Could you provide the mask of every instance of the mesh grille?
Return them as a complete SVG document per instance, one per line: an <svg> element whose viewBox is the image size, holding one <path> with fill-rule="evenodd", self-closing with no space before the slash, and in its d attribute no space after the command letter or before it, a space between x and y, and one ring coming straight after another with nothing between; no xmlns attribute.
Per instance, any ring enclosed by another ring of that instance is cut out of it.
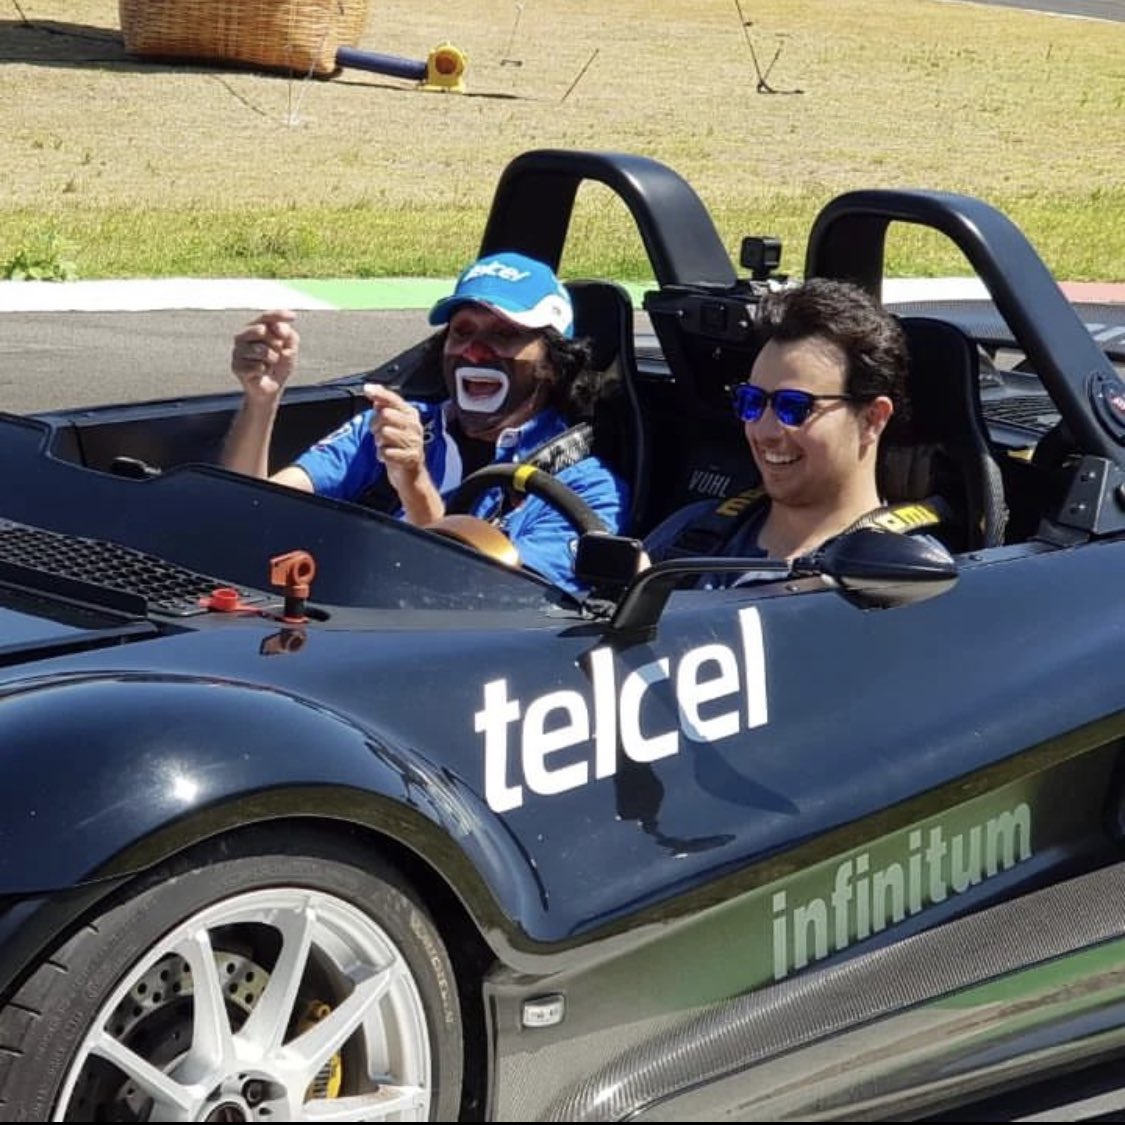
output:
<svg viewBox="0 0 1125 1125"><path fill-rule="evenodd" d="M982 411L987 419L1040 431L1046 431L1059 421L1059 415L1049 395L1043 394L1029 394L982 401Z"/></svg>
<svg viewBox="0 0 1125 1125"><path fill-rule="evenodd" d="M182 617L206 612L198 600L217 587L232 585L220 579L198 573L137 550L101 540L69 536L0 519L0 564L27 572L49 575L144 598L150 609L169 615ZM261 593L236 587L247 604L264 605L275 599Z"/></svg>

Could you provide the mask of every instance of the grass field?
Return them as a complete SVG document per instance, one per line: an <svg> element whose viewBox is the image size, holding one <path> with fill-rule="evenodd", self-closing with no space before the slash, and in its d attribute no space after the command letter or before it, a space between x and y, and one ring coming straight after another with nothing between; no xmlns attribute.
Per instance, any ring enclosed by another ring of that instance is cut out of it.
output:
<svg viewBox="0 0 1125 1125"><path fill-rule="evenodd" d="M350 69L330 81L130 59L119 42L117 0L0 0L0 277L20 264L81 276L342 276L449 275L474 253L497 176L511 156L541 146L640 152L666 162L690 180L711 210L732 255L744 233L776 233L785 239L784 269L800 272L808 223L833 194L859 186L924 186L975 193L1003 209L1021 225L1059 277L1125 281L1125 27L942 0L447 0L373 0L361 48L418 59L446 39L469 54L467 96L422 94L408 82ZM640 277L647 273L641 248L623 212L596 188L584 189L565 272ZM905 233L893 242L890 270L902 274L965 272L942 244ZM767 77L773 93L758 92L751 47Z"/></svg>

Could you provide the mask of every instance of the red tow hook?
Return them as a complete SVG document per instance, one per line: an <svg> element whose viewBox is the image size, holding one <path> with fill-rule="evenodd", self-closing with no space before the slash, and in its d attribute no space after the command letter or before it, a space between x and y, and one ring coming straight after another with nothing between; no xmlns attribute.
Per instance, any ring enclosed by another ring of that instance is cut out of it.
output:
<svg viewBox="0 0 1125 1125"><path fill-rule="evenodd" d="M272 586L281 588L285 599L281 621L288 624L304 624L308 619L305 612L310 592L310 584L316 573L316 564L312 555L305 551L299 550L270 558L270 581Z"/></svg>

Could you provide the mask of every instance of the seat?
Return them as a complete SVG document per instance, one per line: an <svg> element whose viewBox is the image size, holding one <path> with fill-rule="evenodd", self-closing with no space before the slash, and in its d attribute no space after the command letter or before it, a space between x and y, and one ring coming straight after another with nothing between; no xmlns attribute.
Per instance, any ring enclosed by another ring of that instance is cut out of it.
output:
<svg viewBox="0 0 1125 1125"><path fill-rule="evenodd" d="M1002 545L1008 516L1000 467L992 452L980 405L978 352L975 343L962 330L947 322L926 317L907 316L900 319L908 342L909 364L907 387L910 415L894 415L884 434L880 449L879 484L881 493L890 503L940 496L953 512L953 526L937 528L935 533L953 552Z"/></svg>
<svg viewBox="0 0 1125 1125"><path fill-rule="evenodd" d="M637 529L647 505L650 470L649 440L635 383L634 320L632 301L626 290L615 283L596 280L575 280L566 283L574 308L574 337L588 339L592 348L591 367L603 376L594 418L594 451L628 481L632 493L627 527Z"/></svg>

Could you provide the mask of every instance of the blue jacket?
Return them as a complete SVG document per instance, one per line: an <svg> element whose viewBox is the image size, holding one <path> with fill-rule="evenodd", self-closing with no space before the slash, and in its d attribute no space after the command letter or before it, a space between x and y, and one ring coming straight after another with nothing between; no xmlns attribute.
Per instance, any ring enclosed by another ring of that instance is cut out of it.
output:
<svg viewBox="0 0 1125 1125"><path fill-rule="evenodd" d="M308 474L316 493L343 500L355 500L385 472L378 459L371 430L372 410L367 409L311 447L294 462ZM515 544L523 563L561 587L577 594L583 590L572 572L578 532L554 507L531 495L520 506L502 518L498 525ZM590 456L557 473L557 479L568 486L588 504L614 534L624 532L630 499L627 485L598 457ZM450 404L411 402L421 415L425 438L426 468L443 498L453 492L463 480L463 466L459 450L449 431ZM543 411L518 428L503 431L497 439L494 463L517 463L568 428L562 416L554 410ZM494 515L501 503L500 490L492 490L477 501L472 514L488 519Z"/></svg>

